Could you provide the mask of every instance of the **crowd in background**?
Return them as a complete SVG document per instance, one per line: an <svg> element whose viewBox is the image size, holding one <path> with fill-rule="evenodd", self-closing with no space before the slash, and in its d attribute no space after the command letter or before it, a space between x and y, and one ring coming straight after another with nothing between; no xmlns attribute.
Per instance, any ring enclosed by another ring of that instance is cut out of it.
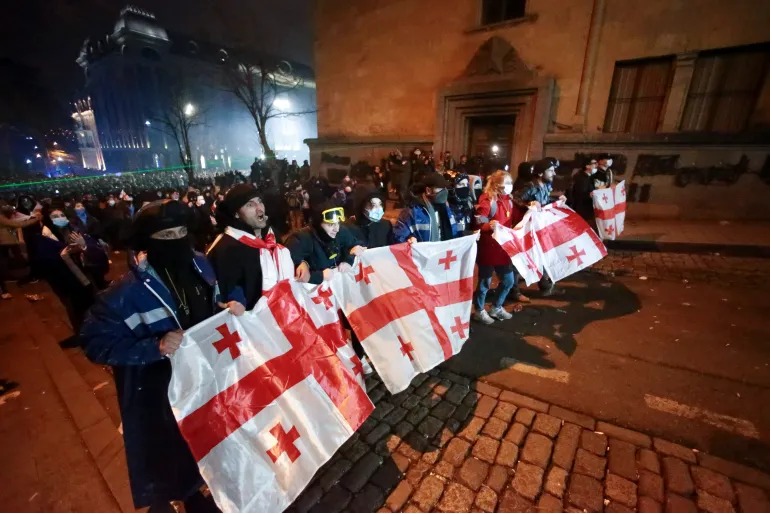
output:
<svg viewBox="0 0 772 514"><path fill-rule="evenodd" d="M312 224L313 207L321 205L338 208L365 247L396 242L445 240L477 229L490 230L489 218L513 227L532 203L546 204L554 200L551 186L559 161L553 158L519 164L515 173L497 172L481 159L469 160L465 154L456 159L447 151L440 158L417 149L406 156L396 150L375 166L359 163L338 183L332 184L324 177L312 176L307 160L301 166L296 162L278 161L272 166L256 159L249 172L198 172L191 184L180 171L99 176L60 181L36 181L22 186L24 194L4 193L0 186L0 292L4 298L10 296L5 286L9 269L27 263L30 271L21 283L44 278L68 309L75 327L94 294L105 287L109 251L126 249L133 218L142 206L160 199L171 199L185 204L189 217L190 236L197 251L204 251L228 224L218 206L230 189L239 184L251 184L259 196L278 242ZM566 195L568 203L594 227L591 193L595 188L609 186L613 180L610 155L604 155L588 160L584 169L577 172ZM382 219L388 201L401 210L386 241L368 240L367 226ZM500 254L491 261L494 267L509 266ZM526 298L517 292L513 297L525 302ZM380 213L370 212L374 201ZM481 243L484 249L490 245L486 237Z"/></svg>

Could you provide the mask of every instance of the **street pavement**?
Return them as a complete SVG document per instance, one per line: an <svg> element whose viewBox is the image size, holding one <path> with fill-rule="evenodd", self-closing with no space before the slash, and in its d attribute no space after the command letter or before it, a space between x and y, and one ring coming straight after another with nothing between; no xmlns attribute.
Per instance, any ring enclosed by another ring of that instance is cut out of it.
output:
<svg viewBox="0 0 772 514"><path fill-rule="evenodd" d="M368 390L378 409L368 421L316 476L291 511L503 511L524 510L607 511L658 510L752 511L769 509L769 261L764 259L685 254L612 252L598 266L561 282L566 294L545 300L529 289L534 301L512 319L488 326L472 323L472 334L461 353L439 369L416 378L408 391L392 397L375 376L368 378ZM0 510L129 510L114 386L107 371L88 362L78 350L62 350L54 343L70 334L63 310L42 283L13 289L16 299L0 304L0 376L22 382L17 395L0 401L0 461L12 464L0 469ZM31 304L22 295L41 291L47 299ZM112 256L118 270L123 256Z"/></svg>

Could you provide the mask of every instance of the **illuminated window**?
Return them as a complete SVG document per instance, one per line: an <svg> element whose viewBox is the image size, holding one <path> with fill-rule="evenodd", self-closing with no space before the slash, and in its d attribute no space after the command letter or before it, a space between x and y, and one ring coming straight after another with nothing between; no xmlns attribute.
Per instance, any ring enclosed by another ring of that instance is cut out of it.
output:
<svg viewBox="0 0 772 514"><path fill-rule="evenodd" d="M604 127L604 132L639 133L655 133L661 122L668 90L671 82L674 65L674 57L668 57L621 62L616 62Z"/></svg>
<svg viewBox="0 0 772 514"><path fill-rule="evenodd" d="M482 10L481 25L488 25L514 19L525 17L525 0L482 0Z"/></svg>
<svg viewBox="0 0 772 514"><path fill-rule="evenodd" d="M723 49L701 52L698 56L685 106L680 129L686 131L737 132L746 129L757 102L765 80L768 76L769 50L768 42L761 45Z"/></svg>

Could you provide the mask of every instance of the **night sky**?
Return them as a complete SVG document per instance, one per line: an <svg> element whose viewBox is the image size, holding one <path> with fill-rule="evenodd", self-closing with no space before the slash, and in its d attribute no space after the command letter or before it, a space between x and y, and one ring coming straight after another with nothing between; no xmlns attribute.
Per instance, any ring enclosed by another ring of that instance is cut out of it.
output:
<svg viewBox="0 0 772 514"><path fill-rule="evenodd" d="M312 66L313 24L313 0L29 0L5 0L0 3L0 58L9 58L40 70L41 79L63 104L70 102L84 83L82 72L75 62L84 39L89 36L100 37L110 33L122 7L129 3L154 13L160 24L172 31L189 34L195 37L230 46L257 47L267 53L278 55Z"/></svg>

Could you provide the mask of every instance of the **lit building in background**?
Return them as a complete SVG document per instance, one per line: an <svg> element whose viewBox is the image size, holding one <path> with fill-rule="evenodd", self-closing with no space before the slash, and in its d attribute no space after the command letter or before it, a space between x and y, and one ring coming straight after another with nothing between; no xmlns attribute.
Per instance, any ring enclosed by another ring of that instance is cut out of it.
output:
<svg viewBox="0 0 772 514"><path fill-rule="evenodd" d="M254 123L248 113L235 96L224 88L224 65L234 51L211 43L168 31L158 23L153 14L128 5L122 10L111 34L85 40L77 61L84 71L86 80L84 100L77 102L73 115L85 167L115 171L182 165L175 139L164 131L160 119L169 106L169 89L179 70L184 70L186 95L191 97L185 108L185 116L196 116L201 124L191 129L191 161L198 168L232 168L245 169L262 153ZM268 121L267 138L279 158L308 159L309 152L302 140L316 137L316 93L312 69L283 60L294 76L302 79L301 86L276 99L275 107L286 112L312 112L304 115L277 118ZM270 56L258 56L267 60L278 61Z"/></svg>
<svg viewBox="0 0 772 514"><path fill-rule="evenodd" d="M93 110L91 104L90 98L86 98L75 102L76 111L72 116L75 122L76 127L75 129L79 147L81 152L83 167L89 169L105 170L106 169L98 134L96 128L96 123Z"/></svg>

